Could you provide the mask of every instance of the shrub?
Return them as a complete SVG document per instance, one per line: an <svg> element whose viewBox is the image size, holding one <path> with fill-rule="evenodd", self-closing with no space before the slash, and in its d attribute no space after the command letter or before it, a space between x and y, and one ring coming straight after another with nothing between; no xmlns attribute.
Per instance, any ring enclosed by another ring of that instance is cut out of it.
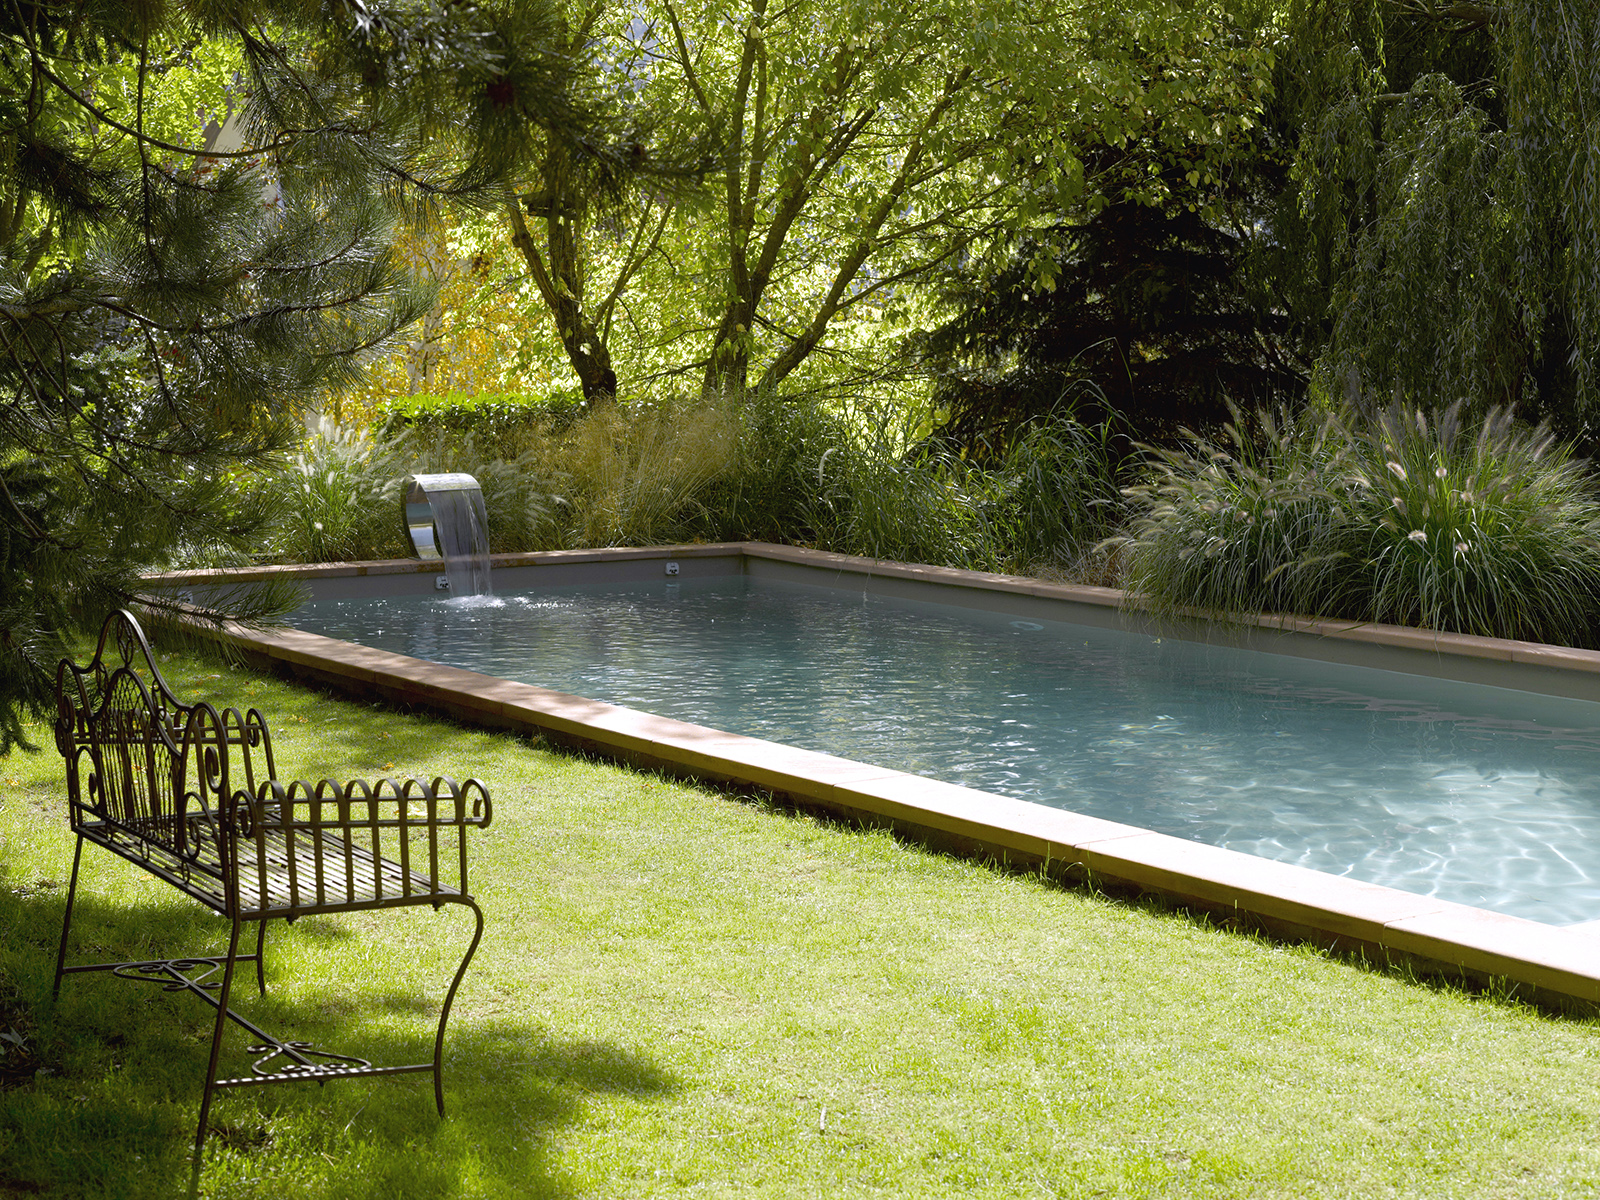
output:
<svg viewBox="0 0 1600 1200"><path fill-rule="evenodd" d="M1371 589L1362 615L1374 620L1498 637L1563 642L1589 640L1600 578L1600 502L1593 478L1545 428L1518 427L1506 410L1493 410L1474 433L1464 427L1458 403L1429 421L1421 411L1393 408L1382 414L1362 440L1365 462L1362 484L1345 495L1351 507L1352 556L1361 558Z"/></svg>
<svg viewBox="0 0 1600 1200"><path fill-rule="evenodd" d="M1600 580L1600 501L1593 479L1546 430L1521 427L1503 410L1492 411L1473 432L1465 427L1457 404L1431 420L1420 410L1395 406L1361 429L1350 419L1308 414L1276 421L1259 415L1253 437L1238 419L1227 427L1227 448L1191 434L1188 450L1146 450L1156 477L1125 492L1135 513L1125 534L1108 543L1123 554L1125 585L1161 612L1197 608L1224 614L1286 612L1418 625L1439 630L1543 641L1589 642Z"/></svg>
<svg viewBox="0 0 1600 1200"><path fill-rule="evenodd" d="M426 445L472 437L480 451L487 450L493 460L510 461L538 448L544 439L567 428L586 411L580 391L558 390L544 397L510 394L420 394L394 398L376 407L376 423L386 436L411 432Z"/></svg>
<svg viewBox="0 0 1600 1200"><path fill-rule="evenodd" d="M726 407L682 402L611 404L577 415L551 416L551 406L513 406L527 418L520 426L500 419L501 397L475 407L482 419L456 420L472 406L454 403L434 406L402 428L395 441L410 472L466 472L478 478L488 512L490 545L495 552L672 541L691 534L707 524L700 499L709 484L730 472L739 432ZM522 447L515 456L504 453L509 445Z"/></svg>
<svg viewBox="0 0 1600 1200"><path fill-rule="evenodd" d="M870 412L857 437L840 439L817 463L817 492L810 509L819 546L876 557L994 571L1031 570L1074 564L1106 530L1119 507L1109 426L1086 427L1064 411L1029 423L989 463L978 463L927 434L928 416L914 408L898 407Z"/></svg>
<svg viewBox="0 0 1600 1200"><path fill-rule="evenodd" d="M983 569L994 567L992 538L986 536L979 509L984 496L970 486L979 474L960 457L927 440L928 413L910 406L886 404L857 410L852 429L818 458L811 499L805 508L818 547L883 559Z"/></svg>
<svg viewBox="0 0 1600 1200"><path fill-rule="evenodd" d="M841 413L809 396L784 396L772 391L759 391L742 400L731 411L738 428L738 445L733 467L707 483L696 532L711 540L756 540L812 543L816 541L818 478L823 465L850 443L850 430Z"/></svg>
<svg viewBox="0 0 1600 1200"><path fill-rule="evenodd" d="M982 467L928 437L929 413L893 404L844 412L811 399L760 394L739 402L672 401L609 405L561 423L543 418L522 428L520 454L505 456L505 440L453 422L462 405L422 403L409 422L381 442L324 422L312 431L280 498L285 517L275 550L279 556L314 562L343 556L409 552L399 533L400 479L407 473L465 472L476 476L485 495L491 550L506 551L702 539L795 541L875 557L995 570L1069 564L1103 532L1117 501L1107 428L1088 429L1064 414L1030 424L997 459ZM479 407L491 414L500 400Z"/></svg>

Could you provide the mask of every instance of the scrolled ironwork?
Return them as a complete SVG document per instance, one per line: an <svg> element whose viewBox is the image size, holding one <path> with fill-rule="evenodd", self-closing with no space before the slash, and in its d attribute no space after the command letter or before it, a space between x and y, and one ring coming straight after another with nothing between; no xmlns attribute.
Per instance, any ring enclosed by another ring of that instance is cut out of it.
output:
<svg viewBox="0 0 1600 1200"><path fill-rule="evenodd" d="M483 916L468 889L465 828L487 826L493 809L488 789L476 778L459 783L448 777L310 782L277 778L268 724L260 712L179 702L163 678L134 617L121 611L108 619L89 665L63 661L58 668L56 740L67 766L68 811L77 842L58 955L55 988L68 973L97 970L194 994L217 1010L195 1145L196 1162L205 1139L211 1101L216 1088L284 1080L430 1072L441 1116L443 1036L455 995L482 936ZM465 905L475 917L475 930L440 1010L432 1062L386 1067L270 1035L228 1005L235 964L254 961L257 986L265 993L263 954L266 919L416 905ZM66 957L83 844L87 841L118 854L230 920L228 954L135 962L67 965ZM247 1077L219 1078L222 1031L229 1021L247 1030L254 1039L247 1053L260 1056ZM248 920L257 922L256 953L239 954L240 929ZM290 1065L268 1070L267 1065L287 1056ZM122 663L111 666L112 647Z"/></svg>
<svg viewBox="0 0 1600 1200"><path fill-rule="evenodd" d="M217 958L180 958L165 960L151 960L118 964L111 968L113 975L120 978L160 984L165 991L181 991L197 989L218 990L221 986L221 980L209 980L208 976L214 973L223 965ZM209 968L198 977L190 977L189 972L201 967Z"/></svg>
<svg viewBox="0 0 1600 1200"><path fill-rule="evenodd" d="M313 1078L319 1075L347 1075L361 1069L372 1070L374 1064L368 1060L353 1056L337 1054L315 1048L311 1043L303 1041L273 1041L269 1043L245 1047L247 1054L265 1056L252 1062L251 1070L254 1075L272 1078ZM271 1070L265 1069L265 1064L283 1056L314 1056L323 1060L348 1064L341 1068L318 1063L295 1061L286 1066Z"/></svg>

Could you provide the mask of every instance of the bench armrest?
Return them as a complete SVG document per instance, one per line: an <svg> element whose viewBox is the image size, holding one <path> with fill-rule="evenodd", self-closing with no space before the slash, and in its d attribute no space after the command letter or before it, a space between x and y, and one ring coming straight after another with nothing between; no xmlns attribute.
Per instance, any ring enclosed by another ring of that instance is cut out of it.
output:
<svg viewBox="0 0 1600 1200"><path fill-rule="evenodd" d="M444 826L488 826L492 818L492 800L484 783L471 777L463 783L441 776L427 782L419 778L367 780L353 780L341 785L327 778L314 785L304 780L285 782L273 779L262 782L254 796L246 796L250 821L278 829L291 824L301 828L323 828L335 831L348 827L381 828Z"/></svg>
<svg viewBox="0 0 1600 1200"><path fill-rule="evenodd" d="M277 874L292 899L292 907L373 907L469 894L465 829L488 826L492 818L492 798L482 781L438 777L430 782L417 778L318 782L267 780L254 794L238 792L231 815L238 855L235 864L248 884L252 873L260 874L263 891L269 874ZM357 899L357 876L371 886L370 904ZM457 872L453 883L442 876L440 869L453 861ZM344 871L324 870L335 860L343 860ZM329 887L333 875L342 881Z"/></svg>

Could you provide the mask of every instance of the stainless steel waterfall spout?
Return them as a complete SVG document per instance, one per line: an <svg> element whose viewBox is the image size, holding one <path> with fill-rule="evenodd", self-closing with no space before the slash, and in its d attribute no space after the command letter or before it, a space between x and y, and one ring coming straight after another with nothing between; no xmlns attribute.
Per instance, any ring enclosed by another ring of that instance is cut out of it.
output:
<svg viewBox="0 0 1600 1200"><path fill-rule="evenodd" d="M404 518L407 534L420 559L442 561L445 571L445 585L453 599L492 594L487 513L479 484L471 474L446 474L409 476L404 483Z"/></svg>
<svg viewBox="0 0 1600 1200"><path fill-rule="evenodd" d="M404 504L403 517L407 537L419 558L426 560L445 558L437 530L433 499L447 493L479 493L481 488L473 475L462 473L416 475L407 477L404 483Z"/></svg>

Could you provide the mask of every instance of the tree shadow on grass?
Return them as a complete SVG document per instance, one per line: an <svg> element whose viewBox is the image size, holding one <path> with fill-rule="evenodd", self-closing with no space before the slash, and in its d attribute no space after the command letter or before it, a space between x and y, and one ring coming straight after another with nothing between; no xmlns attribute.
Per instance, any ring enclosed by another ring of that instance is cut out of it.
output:
<svg viewBox="0 0 1600 1200"><path fill-rule="evenodd" d="M469 969L445 1039L445 1118L437 1117L429 1074L279 1084L222 1091L213 1105L199 1194L221 1196L423 1197L471 1194L561 1198L575 1191L553 1148L562 1130L583 1120L593 1104L613 1095L634 1102L665 1099L681 1085L647 1056L617 1043L568 1037L531 1019L471 1015L473 974ZM66 977L59 1001L49 999L64 897L12 887L0 892L0 999L24 1017L39 1073L0 1092L0 1194L142 1197L182 1194L187 1186L213 1013L194 997L96 972ZM377 939L350 936L337 920L322 918L289 932L277 921L268 933L269 992L260 998L249 964L237 972L233 1006L273 1033L385 1065L431 1062L436 1020L449 972L440 981L433 966L386 981L344 955L345 944ZM222 923L202 910L179 904L122 903L79 893L68 962L214 951ZM305 954L345 961L311 989L271 970L275 940L288 963ZM248 1033L231 1026L223 1057L223 1076L249 1073Z"/></svg>

